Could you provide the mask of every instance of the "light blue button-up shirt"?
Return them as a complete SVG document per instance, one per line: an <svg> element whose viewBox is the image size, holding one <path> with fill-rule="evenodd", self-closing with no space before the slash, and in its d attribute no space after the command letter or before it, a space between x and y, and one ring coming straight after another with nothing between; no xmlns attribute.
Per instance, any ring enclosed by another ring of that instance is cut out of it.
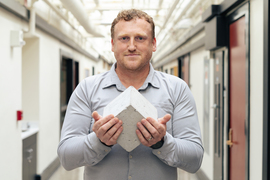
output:
<svg viewBox="0 0 270 180"><path fill-rule="evenodd" d="M126 89L120 81L115 71L115 63L108 72L84 79L77 87L70 98L64 122L62 129L61 138L58 149L58 155L62 164L65 169L70 170L85 165L84 180L128 180L132 179L137 180L177 180L177 167L192 173L196 172L200 167L202 160L204 151L202 145L200 131L196 109L195 102L190 90L185 82L177 77L160 72L154 70L151 64L149 74L143 85L138 91L157 108L158 113L158 117L162 117L166 114L172 114L171 120L167 122L167 132L164 138L164 143L162 147L158 149L152 149L141 144L131 152L125 151L121 146L117 144L111 147L103 145L92 130L94 120L91 115L93 111L97 111L101 116L103 113L103 108L122 92Z"/></svg>

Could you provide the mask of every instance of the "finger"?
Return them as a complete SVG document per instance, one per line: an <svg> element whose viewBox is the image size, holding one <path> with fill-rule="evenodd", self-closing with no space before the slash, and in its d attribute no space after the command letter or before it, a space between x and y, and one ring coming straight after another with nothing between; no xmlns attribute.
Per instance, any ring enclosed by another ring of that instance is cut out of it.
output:
<svg viewBox="0 0 270 180"><path fill-rule="evenodd" d="M136 132L137 136L142 144L146 146L150 146L149 143L142 134L140 130L137 129Z"/></svg>
<svg viewBox="0 0 270 180"><path fill-rule="evenodd" d="M146 118L147 122L148 122L154 127L157 129L160 125L162 123L160 123L158 119L158 121L150 117L148 117Z"/></svg>
<svg viewBox="0 0 270 180"><path fill-rule="evenodd" d="M117 131L122 125L122 121L119 121L119 122L113 125L104 135L104 139L109 140L112 138Z"/></svg>
<svg viewBox="0 0 270 180"><path fill-rule="evenodd" d="M113 119L115 117L113 115L109 115L107 116L106 116L102 118L97 121L96 120L93 127L93 131L97 131L105 124L109 121Z"/></svg>
<svg viewBox="0 0 270 180"><path fill-rule="evenodd" d="M152 136L149 132L141 122L138 122L137 125L138 128L142 134L144 136L145 140L150 139Z"/></svg>
<svg viewBox="0 0 270 180"><path fill-rule="evenodd" d="M160 133L158 132L161 131L165 128L162 128L162 127L159 122L158 122L152 118L147 118L147 120L144 119L141 121L144 127L149 131L151 136L155 138L159 138Z"/></svg>
<svg viewBox="0 0 270 180"><path fill-rule="evenodd" d="M118 139L123 130L123 126L120 126L115 133L111 138L110 141L111 143L107 145L113 145L117 143L117 139Z"/></svg>
<svg viewBox="0 0 270 180"><path fill-rule="evenodd" d="M103 117L99 115L97 111L95 111L92 113L92 117L96 120L94 121L97 121Z"/></svg>
<svg viewBox="0 0 270 180"><path fill-rule="evenodd" d="M166 114L164 117L159 119L158 121L163 124L165 124L171 119L171 115L170 114Z"/></svg>
<svg viewBox="0 0 270 180"><path fill-rule="evenodd" d="M119 119L115 117L115 118L112 119L107 122L100 127L98 131L98 134L102 139L107 138L105 136L108 131L112 128L113 128L113 126L119 122Z"/></svg>

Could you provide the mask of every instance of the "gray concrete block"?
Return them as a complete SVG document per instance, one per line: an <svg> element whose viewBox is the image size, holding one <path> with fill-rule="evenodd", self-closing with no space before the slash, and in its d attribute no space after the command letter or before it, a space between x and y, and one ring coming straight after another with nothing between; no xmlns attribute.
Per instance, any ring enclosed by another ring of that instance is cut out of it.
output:
<svg viewBox="0 0 270 180"><path fill-rule="evenodd" d="M123 147L126 151L130 152L141 144L137 136L136 132L137 126L137 122L141 121L144 118L151 117L157 120L157 111L155 107L132 86L131 86L118 96L104 108L103 115L104 116L112 114L119 119L123 121L123 130L117 141L117 143Z"/></svg>

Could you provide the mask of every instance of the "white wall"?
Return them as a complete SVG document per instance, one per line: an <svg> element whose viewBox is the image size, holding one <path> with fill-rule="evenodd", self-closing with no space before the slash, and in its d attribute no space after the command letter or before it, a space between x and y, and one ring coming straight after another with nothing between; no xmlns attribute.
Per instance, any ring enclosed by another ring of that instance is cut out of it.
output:
<svg viewBox="0 0 270 180"><path fill-rule="evenodd" d="M38 162L37 173L41 174L57 157L57 149L59 141L60 135L60 49L72 55L72 59L79 62L79 81L82 81L85 77L84 75L85 69L93 66L97 67L97 62L94 61L83 55L71 48L55 39L49 35L40 30L37 30L37 33L40 39L40 64L39 66L40 70L39 74L40 78L39 84L40 100L39 104L40 110L39 122L40 128L38 139L38 158L39 158Z"/></svg>
<svg viewBox="0 0 270 180"><path fill-rule="evenodd" d="M92 73L92 66L95 66L96 72L103 71L102 63L94 61L64 44L41 30L36 30L37 37L34 39L25 39L27 44L24 47L10 48L10 30L18 30L27 29L27 23L4 9L0 8L0 22L1 26L0 31L0 51L1 55L0 78L0 111L1 122L0 131L0 139L1 151L0 156L1 160L0 165L0 179L9 179L20 180L22 177L22 150L21 127L22 122L31 121L38 122L39 126L37 149L37 173L40 174L57 158L57 148L60 136L60 51L61 49L72 55L74 59L79 62L79 80L85 79L85 68L90 69L90 76ZM16 110L25 110L24 120L20 122L16 122Z"/></svg>
<svg viewBox="0 0 270 180"><path fill-rule="evenodd" d="M202 47L190 53L190 88L192 92L195 99L197 108L198 116L201 127L204 127L202 126L203 122L203 97L204 77L204 57L209 57L208 53L204 49L204 47Z"/></svg>
<svg viewBox="0 0 270 180"><path fill-rule="evenodd" d="M204 47L202 47L190 53L190 88L194 97L196 104L198 116L199 121L201 130L202 138L203 139L203 119L204 113L203 115L204 106L203 101L204 103L203 97L204 99L204 58L208 58L209 60L210 56L209 51L206 51ZM212 147L213 142L211 138L212 137L213 137L212 131L210 131L209 138L210 136L209 144L210 154L204 154L204 156L201 168L206 175L210 178L212 178L213 174L213 156L212 158L213 150L212 152L213 146ZM213 99L212 96L213 93L212 88L213 71L211 67L213 62L210 61L210 73L211 73L209 78L210 82L210 106ZM212 127L213 124L211 120L213 114L211 108L210 108L209 125L209 130L211 130L213 126Z"/></svg>
<svg viewBox="0 0 270 180"><path fill-rule="evenodd" d="M262 145L263 133L263 39L264 41L263 34L263 0L251 0L250 3L250 180L257 179L262 179L262 151L263 143Z"/></svg>
<svg viewBox="0 0 270 180"><path fill-rule="evenodd" d="M39 45L40 43L38 38L32 38L30 39L24 39L26 43L26 45L22 47L22 100L23 116L23 120L26 121L38 121L39 119L39 114L40 110L39 103L39 94L40 96L39 87L39 69L40 71L39 64L39 51L40 47Z"/></svg>
<svg viewBox="0 0 270 180"><path fill-rule="evenodd" d="M38 137L38 162L37 173L40 174L54 161L57 156L56 152L59 140L60 130L60 66L60 56L59 41L44 33L40 31L37 31L40 38L40 43L39 70L40 68L39 75L40 76L39 83L39 94L40 92L39 100L40 98L39 104L40 110L39 119L39 123L40 129Z"/></svg>
<svg viewBox="0 0 270 180"><path fill-rule="evenodd" d="M22 150L21 131L20 132L21 123L16 122L16 111L22 109L22 103L21 70L21 54L22 49L20 47L14 48L10 48L10 30L20 30L22 25L21 20L16 17L0 7L0 22L1 26L0 31L0 52L1 56L0 61L1 62L0 69L0 120L1 124L0 129L0 147L1 151L0 156L1 161L0 164L0 179L9 179L20 180L22 175Z"/></svg>

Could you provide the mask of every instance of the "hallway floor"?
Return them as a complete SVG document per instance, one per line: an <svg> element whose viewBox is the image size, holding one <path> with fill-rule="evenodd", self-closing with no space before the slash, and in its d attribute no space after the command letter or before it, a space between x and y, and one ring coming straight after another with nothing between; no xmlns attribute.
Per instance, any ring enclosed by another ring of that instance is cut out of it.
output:
<svg viewBox="0 0 270 180"><path fill-rule="evenodd" d="M52 176L49 180L83 180L83 172L84 168L78 168L74 170L70 171L66 171L61 165L57 170ZM178 180L198 180L198 179L195 174L191 174L179 169L178 170Z"/></svg>

